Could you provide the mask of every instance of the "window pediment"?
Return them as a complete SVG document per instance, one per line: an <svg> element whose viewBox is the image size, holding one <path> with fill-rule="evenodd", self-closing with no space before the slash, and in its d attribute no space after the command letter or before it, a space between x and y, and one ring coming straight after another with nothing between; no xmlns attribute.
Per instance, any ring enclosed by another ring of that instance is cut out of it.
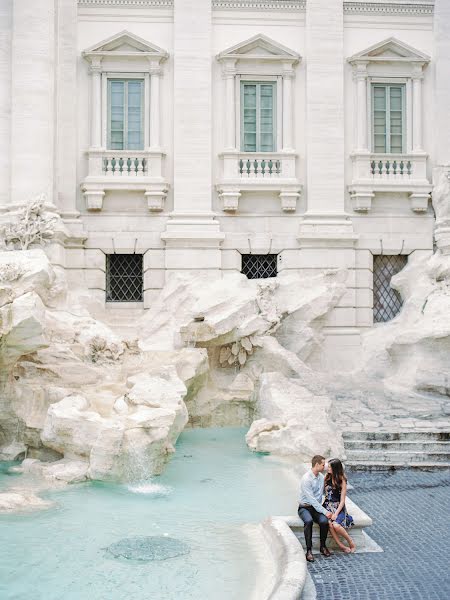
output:
<svg viewBox="0 0 450 600"><path fill-rule="evenodd" d="M140 59L146 57L161 62L168 58L168 53L155 44L150 43L127 31L123 31L94 45L82 52L83 57L91 62L105 58L136 58Z"/></svg>
<svg viewBox="0 0 450 600"><path fill-rule="evenodd" d="M422 52L414 48L395 38L391 37L368 48L354 55L348 59L348 62L353 65L364 63L419 63L423 66L430 61L430 57Z"/></svg>
<svg viewBox="0 0 450 600"><path fill-rule="evenodd" d="M240 61L277 61L290 63L292 66L298 63L301 59L300 55L294 51L284 46L262 34L259 34L251 38L227 49L217 55L217 60L223 62L229 60Z"/></svg>

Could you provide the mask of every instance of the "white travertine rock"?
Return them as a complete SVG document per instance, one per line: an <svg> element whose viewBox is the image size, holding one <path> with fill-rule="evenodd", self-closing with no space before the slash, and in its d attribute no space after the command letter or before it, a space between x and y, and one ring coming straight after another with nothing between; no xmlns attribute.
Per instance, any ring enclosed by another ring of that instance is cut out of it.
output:
<svg viewBox="0 0 450 600"><path fill-rule="evenodd" d="M52 506L52 502L43 499L37 496L33 493L29 491L19 490L9 490L6 492L0 492L0 512L16 512L38 510L46 509Z"/></svg>
<svg viewBox="0 0 450 600"><path fill-rule="evenodd" d="M402 311L391 322L378 326L363 337L363 368L365 373L382 379L386 388L391 391L405 393L429 393L446 396L450 388L450 364L448 358L450 354L450 322L448 316L450 312L450 256L444 255L437 251L431 258L411 259L403 270L392 278L392 286L400 292L404 301Z"/></svg>
<svg viewBox="0 0 450 600"><path fill-rule="evenodd" d="M56 280L55 272L43 250L39 249L30 250L18 252L14 251L8 252L0 252L0 289L2 286L9 287L12 291L15 298L30 292L34 292L39 295L41 299L46 297Z"/></svg>
<svg viewBox="0 0 450 600"><path fill-rule="evenodd" d="M316 395L304 387L299 379L288 378L278 373L264 373L261 378L259 397L256 407L255 415L257 419L252 425L246 436L247 443L251 449L261 452L271 452L281 455L294 455L304 459L309 459L312 455L321 453L327 456L333 455L343 456L343 448L341 436L330 419L331 401L329 397Z"/></svg>
<svg viewBox="0 0 450 600"><path fill-rule="evenodd" d="M250 336L272 333L280 326L282 320L290 314L299 312L299 319L309 322L323 315L335 305L345 290L346 271L333 270L309 277L283 273L275 279L250 280L241 274L234 274L206 283L201 278L185 275L174 275L163 290L153 306L141 320L139 347L143 350L175 348L181 342L194 344L222 346Z"/></svg>
<svg viewBox="0 0 450 600"><path fill-rule="evenodd" d="M87 462L67 459L63 459L52 462L42 462L36 459L25 459L19 467L15 467L10 470L26 474L39 475L50 481L54 481L66 483L79 483L87 480L87 474L89 465Z"/></svg>
<svg viewBox="0 0 450 600"><path fill-rule="evenodd" d="M162 471L179 434L188 422L188 406L192 424L205 426L249 425L253 419L261 381L267 371L278 371L281 378L300 378L308 395L323 396L321 382L299 357L306 353L305 348L318 340L315 321L331 309L343 293L345 273L336 270L311 277L287 275L264 281L249 280L240 273L208 282L193 275L179 275L172 277L139 325L139 348L131 348L107 325L89 315L89 293L83 289L65 294L64 275L52 266L42 250L0 252L2 315L2 341L3 361L14 374L6 402L1 406L0 417L9 434L3 438L9 459L29 450L31 456L55 462L32 464L33 473L53 481L80 481L85 479L124 480L153 475ZM289 420L289 428L279 440L272 436L272 451L280 453L298 453L298 410L291 418L282 397L273 397L273 407L280 402L279 421ZM288 349L283 344L289 336L282 321L293 318L297 333L304 332L303 338ZM103 308L94 302L96 317L101 316ZM306 420L313 417L303 412L304 428L310 427ZM298 402L298 390L290 400Z"/></svg>
<svg viewBox="0 0 450 600"><path fill-rule="evenodd" d="M45 315L45 307L37 294L33 292L28 292L17 298L11 303L0 308L0 337L1 341L0 350L0 364L1 368L5 369L15 364L20 356L31 353L47 345L43 331L43 327Z"/></svg>

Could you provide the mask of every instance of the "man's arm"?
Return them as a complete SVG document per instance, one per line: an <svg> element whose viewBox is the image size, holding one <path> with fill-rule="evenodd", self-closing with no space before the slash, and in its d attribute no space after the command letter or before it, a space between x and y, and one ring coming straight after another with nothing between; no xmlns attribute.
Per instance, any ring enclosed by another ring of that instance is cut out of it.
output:
<svg viewBox="0 0 450 600"><path fill-rule="evenodd" d="M308 477L308 479L302 481L301 487L303 492L307 498L309 503L316 511L320 512L328 517L328 512L316 499L313 492L311 483Z"/></svg>

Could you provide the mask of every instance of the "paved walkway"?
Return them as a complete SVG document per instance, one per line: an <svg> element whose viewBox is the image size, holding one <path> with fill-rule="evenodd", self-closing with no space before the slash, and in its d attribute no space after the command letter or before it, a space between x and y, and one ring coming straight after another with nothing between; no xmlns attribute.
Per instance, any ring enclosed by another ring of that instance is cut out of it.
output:
<svg viewBox="0 0 450 600"><path fill-rule="evenodd" d="M374 524L367 531L385 552L348 555L337 554L330 558L316 557L316 562L307 566L316 586L317 600L449 600L450 593L450 471L436 472L399 471L391 473L349 473L349 481L354 487L350 496L361 508L373 518Z"/></svg>

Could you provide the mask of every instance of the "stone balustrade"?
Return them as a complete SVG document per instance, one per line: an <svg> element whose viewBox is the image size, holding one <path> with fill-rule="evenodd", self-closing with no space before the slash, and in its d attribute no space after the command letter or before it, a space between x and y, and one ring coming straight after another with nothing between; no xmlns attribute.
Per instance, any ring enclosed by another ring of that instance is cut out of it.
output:
<svg viewBox="0 0 450 600"><path fill-rule="evenodd" d="M148 208L152 211L163 211L168 185L163 176L163 165L164 153L158 150L130 151L122 151L99 149L88 150L88 174L82 183L82 187L86 201L86 209L91 210L101 210L103 205L103 199L107 191L111 190L134 191L142 191L148 202Z"/></svg>
<svg viewBox="0 0 450 600"><path fill-rule="evenodd" d="M296 175L296 167L297 155L293 152L254 153L250 152L226 151L220 155L222 171L222 177L217 185L217 189L222 202L223 211L234 212L238 209L239 198L244 191L278 191L283 211L295 211L298 198L301 192L302 187Z"/></svg>
<svg viewBox="0 0 450 600"><path fill-rule="evenodd" d="M136 156L136 153L131 154L127 153L120 153L120 154L109 152L103 156L103 171L105 175L120 176L138 176L142 174L147 174L148 170L148 162L146 158L140 155Z"/></svg>
<svg viewBox="0 0 450 600"><path fill-rule="evenodd" d="M373 198L377 192L403 192L409 194L411 209L415 212L426 212L431 190L431 185L427 176L427 153L381 154L375 154L367 152L361 152L351 155L353 166L352 182L349 187L354 211L359 212L366 212L370 210Z"/></svg>

